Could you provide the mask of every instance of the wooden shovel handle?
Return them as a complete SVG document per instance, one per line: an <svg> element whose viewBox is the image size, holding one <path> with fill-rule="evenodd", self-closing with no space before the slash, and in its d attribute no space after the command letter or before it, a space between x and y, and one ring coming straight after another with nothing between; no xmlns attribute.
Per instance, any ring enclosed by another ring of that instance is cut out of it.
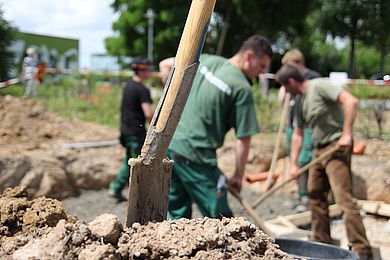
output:
<svg viewBox="0 0 390 260"><path fill-rule="evenodd" d="M199 58L207 32L210 19L216 0L192 0L191 5L175 59L175 64L166 83L162 97L161 97L149 127L145 141L141 151L141 158L143 158L143 163L149 165L161 163L164 157L174 134L188 98L197 70L199 63Z"/></svg>
<svg viewBox="0 0 390 260"><path fill-rule="evenodd" d="M311 167L339 149L339 145L335 145L335 146L330 148L325 152L318 157L313 160L309 163L302 167L298 170L296 175L297 177L305 172ZM254 202L252 207L255 208L276 191L295 179L289 179L276 186L272 188L267 192L265 192Z"/></svg>
<svg viewBox="0 0 390 260"><path fill-rule="evenodd" d="M270 230L265 224L256 212L251 206L249 202L243 198L242 197L237 191L228 187L229 192L238 200L241 205L246 211L253 219L258 227L265 233L272 237L276 237L275 233Z"/></svg>
<svg viewBox="0 0 390 260"><path fill-rule="evenodd" d="M192 2L187 19L179 45L175 60L175 70L169 87L169 91L163 104L156 126L156 131L158 132L164 129L171 111L173 105L174 105L176 96L178 92L186 69L191 65L199 60L199 58L207 32L209 21L215 5L216 0L192 0Z"/></svg>
<svg viewBox="0 0 390 260"><path fill-rule="evenodd" d="M281 115L279 127L276 141L269 173L267 179L265 190L269 190L274 184L273 176L275 171L277 161L279 153L279 150L283 134L283 130L287 119L289 109L289 105L291 96L291 94L287 92L285 98L282 111L282 115Z"/></svg>

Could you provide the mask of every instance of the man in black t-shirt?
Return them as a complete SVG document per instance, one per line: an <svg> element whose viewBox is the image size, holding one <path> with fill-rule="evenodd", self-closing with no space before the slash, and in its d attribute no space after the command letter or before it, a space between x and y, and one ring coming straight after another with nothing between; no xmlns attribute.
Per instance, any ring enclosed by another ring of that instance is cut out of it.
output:
<svg viewBox="0 0 390 260"><path fill-rule="evenodd" d="M115 180L110 185L109 194L121 201L125 200L121 192L128 182L130 171L128 163L129 158L137 157L140 153L146 134L145 124L146 120L150 121L153 116L152 103L150 92L144 85L144 81L150 78L153 67L151 61L144 57L135 57L131 66L135 73L132 79L126 85L123 92L121 107L120 143L126 148L126 155L122 166Z"/></svg>

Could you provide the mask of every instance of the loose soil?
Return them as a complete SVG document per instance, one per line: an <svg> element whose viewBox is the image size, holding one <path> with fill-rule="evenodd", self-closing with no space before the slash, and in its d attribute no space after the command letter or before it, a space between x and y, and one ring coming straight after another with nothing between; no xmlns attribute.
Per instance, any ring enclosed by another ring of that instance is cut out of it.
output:
<svg viewBox="0 0 390 260"><path fill-rule="evenodd" d="M30 197L45 196L56 198L61 198L78 195L80 189L99 189L107 186L115 177L122 160L119 145L99 148L88 148L74 150L65 148L64 144L87 141L116 140L118 135L117 130L91 123L65 120L49 112L46 107L34 100L28 99L20 99L9 96L0 97L0 192L4 191L6 187L26 186Z"/></svg>
<svg viewBox="0 0 390 260"><path fill-rule="evenodd" d="M281 251L275 241L260 230L252 223L243 218L217 219L200 218L191 220L185 219L155 223L150 222L146 226L135 223L129 228L123 228L121 222L113 215L101 215L88 224L66 213L60 201L43 197L32 200L28 200L26 190L22 188L12 189L8 188L0 198L1 221L0 238L0 259L7 259L104 259L238 259L294 259ZM106 228L111 225L111 229Z"/></svg>

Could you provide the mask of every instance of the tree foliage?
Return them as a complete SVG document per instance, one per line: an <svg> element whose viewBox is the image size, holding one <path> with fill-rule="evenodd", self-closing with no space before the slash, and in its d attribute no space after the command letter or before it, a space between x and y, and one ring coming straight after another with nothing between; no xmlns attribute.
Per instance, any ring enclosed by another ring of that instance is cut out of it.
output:
<svg viewBox="0 0 390 260"><path fill-rule="evenodd" d="M369 17L364 29L365 36L364 41L366 43L374 46L379 49L380 55L379 67L376 68L380 73L384 73L385 62L388 51L388 47L390 44L390 6L390 0L371 0L367 9L368 17Z"/></svg>
<svg viewBox="0 0 390 260"><path fill-rule="evenodd" d="M390 40L389 26L390 20L390 0L298 0L294 1L286 0L269 1L265 0L218 0L216 4L203 51L229 57L237 51L243 40L255 33L267 36L273 44L275 55L271 71L276 70L280 64L280 58L287 49L298 48L302 50L305 56L307 66L320 71L323 76L332 71L347 70L351 76L367 76L374 70L383 70L388 63L386 57ZM154 63L164 58L175 55L190 5L190 1L178 0L172 3L167 1L137 0L113 0L112 7L119 15L113 26L116 35L106 39L106 47L109 53L119 57L141 55L147 55L147 22L145 15L147 9L152 8L156 14L154 26ZM340 49L333 39L337 36L350 43L348 48ZM373 46L368 53L360 52L368 46Z"/></svg>
<svg viewBox="0 0 390 260"><path fill-rule="evenodd" d="M298 0L294 1L284 0L273 1L261 0L249 0L245 1L233 0L221 0L216 3L215 12L222 17L224 23L228 26L227 37L225 40L225 46L222 55L228 56L234 53L246 38L255 33L267 36L272 42L276 42L281 36L285 37L288 41L294 38L305 34L305 20L301 18L309 14L314 7L317 1L312 1Z"/></svg>
<svg viewBox="0 0 390 260"><path fill-rule="evenodd" d="M146 10L149 8L153 9L157 15L154 25L154 39L155 61L167 57L175 55L182 29L184 28L184 23L189 7L189 1L177 0L174 3L175 6L173 11L172 2L166 1L140 0L114 0L112 7L115 11L119 13L119 19L113 23L113 30L118 32L117 36L107 38L105 42L109 53L120 57L127 56L146 55L147 51L147 21L145 17Z"/></svg>
<svg viewBox="0 0 390 260"><path fill-rule="evenodd" d="M355 55L356 41L364 38L364 29L366 26L368 15L367 9L371 0L323 0L322 3L321 12L319 18L319 25L325 33L329 33L333 36L348 37L350 44L350 49L348 71L350 77L355 76Z"/></svg>
<svg viewBox="0 0 390 260"><path fill-rule="evenodd" d="M287 0L272 1L262 0L248 0L244 1L234 0L219 0L217 3L204 48L204 52L214 53L219 49L220 54L228 57L236 51L244 39L256 32L267 36L274 42L282 34L289 38L304 34L304 17L307 15L317 1L308 2L304 0L291 1ZM175 55L190 5L190 1L177 0L173 3L168 1L136 0L129 1L121 0L114 0L112 4L113 9L119 14L118 20L114 22L113 28L117 35L106 39L106 48L110 54L118 56L126 56L145 55L147 51L147 21L144 16L147 9L152 8L157 14L154 29L154 38L155 62L166 57Z"/></svg>
<svg viewBox="0 0 390 260"><path fill-rule="evenodd" d="M14 33L15 29L12 28L10 24L3 16L3 12L0 5L0 61L0 81L3 81L9 79L8 74L12 67L14 66L13 61L13 53L11 53L8 49L9 47L12 43L14 39Z"/></svg>

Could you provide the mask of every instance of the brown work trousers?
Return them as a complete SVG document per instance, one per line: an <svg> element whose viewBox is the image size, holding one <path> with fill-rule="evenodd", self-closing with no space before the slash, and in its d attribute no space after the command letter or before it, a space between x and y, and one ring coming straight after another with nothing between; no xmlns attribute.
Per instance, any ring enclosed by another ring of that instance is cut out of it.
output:
<svg viewBox="0 0 390 260"><path fill-rule="evenodd" d="M351 160L352 146L351 149L346 151L337 151L320 162L314 165L310 169L308 182L309 202L312 213L312 240L330 244L332 241L330 234L330 220L328 208L328 201L327 199L330 188L332 190L335 201L341 209L343 213L343 220L345 224L348 239L352 250L358 253L370 252L370 246L355 198L352 195L352 183ZM332 146L336 145L336 141L327 146L313 150L313 159L317 158Z"/></svg>

